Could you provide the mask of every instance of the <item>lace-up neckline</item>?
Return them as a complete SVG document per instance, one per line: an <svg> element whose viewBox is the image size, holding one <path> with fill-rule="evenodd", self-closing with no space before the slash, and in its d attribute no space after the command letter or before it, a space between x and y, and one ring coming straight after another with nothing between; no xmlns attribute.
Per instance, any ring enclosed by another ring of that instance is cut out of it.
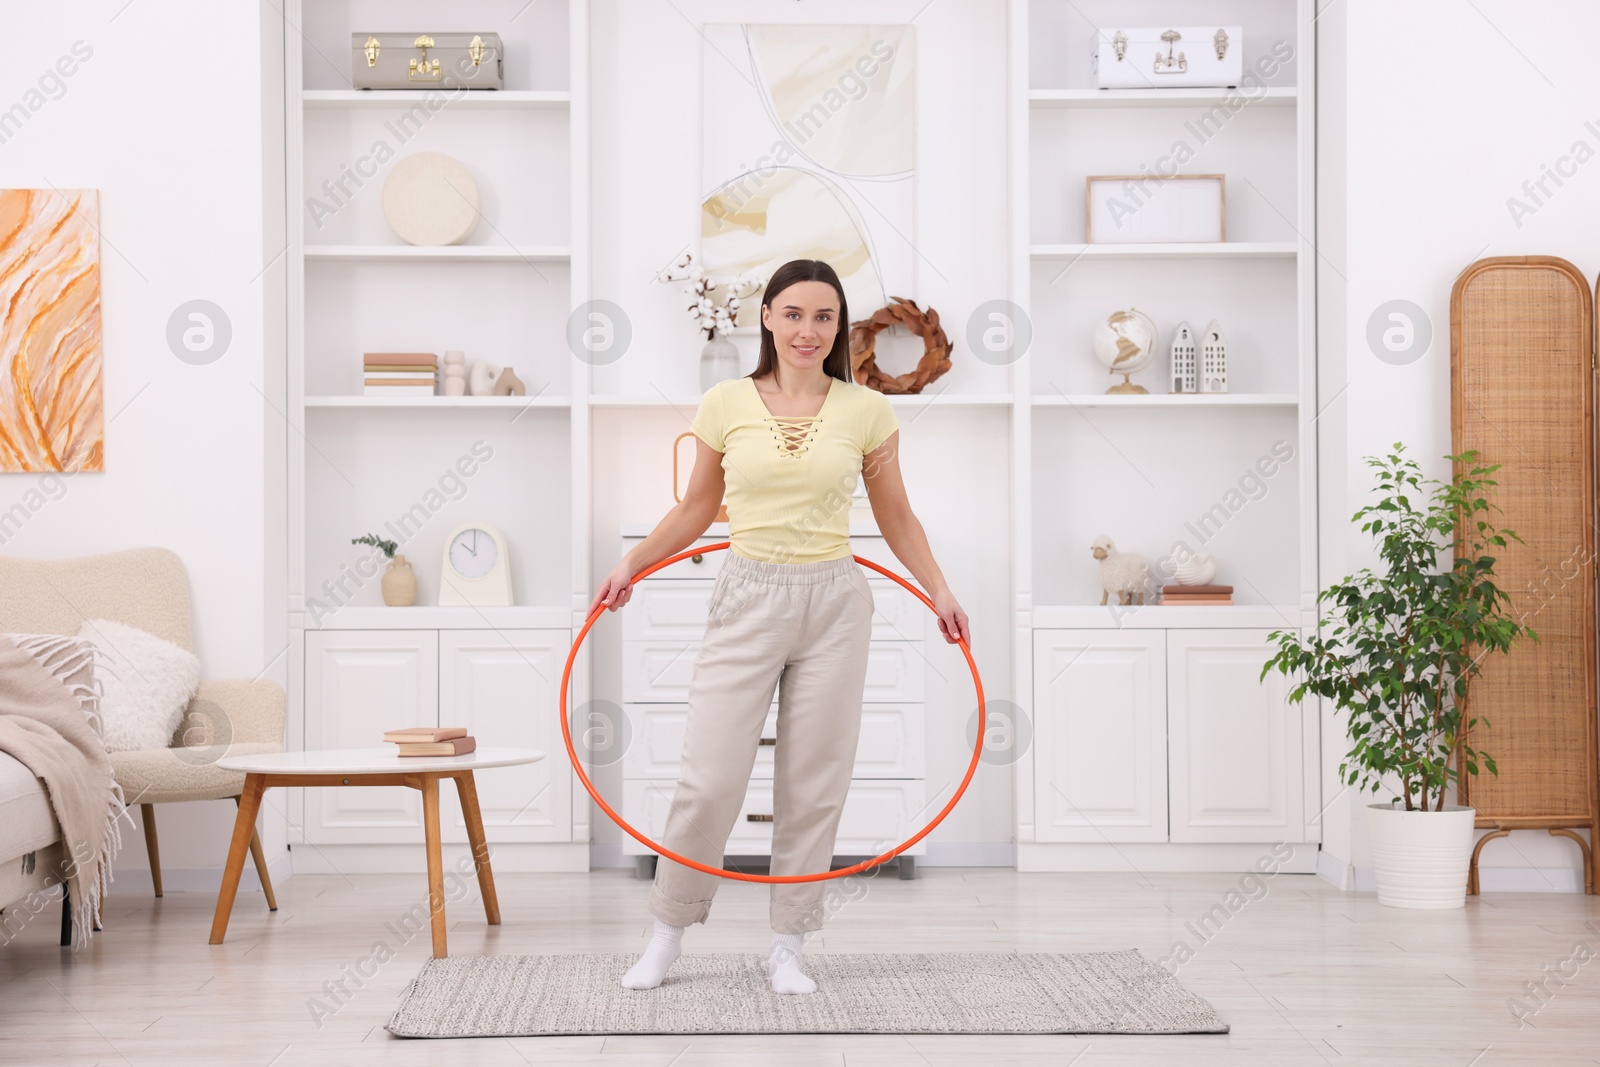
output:
<svg viewBox="0 0 1600 1067"><path fill-rule="evenodd" d="M824 421L824 415L835 392L837 379L830 376L828 392L817 415L805 416L774 415L768 408L753 378L746 378L762 406L767 412L764 420L770 425L775 444L781 455L798 459L806 455L810 444L820 432L821 425Z"/></svg>

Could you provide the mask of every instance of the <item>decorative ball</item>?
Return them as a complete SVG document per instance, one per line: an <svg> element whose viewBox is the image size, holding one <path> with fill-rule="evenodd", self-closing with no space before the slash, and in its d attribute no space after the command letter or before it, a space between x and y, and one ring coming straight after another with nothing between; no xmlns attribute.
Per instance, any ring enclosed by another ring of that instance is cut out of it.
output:
<svg viewBox="0 0 1600 1067"><path fill-rule="evenodd" d="M382 194L382 206L386 220L402 240L417 246L443 246L462 244L472 235L480 218L478 189L467 168L453 157L437 152L419 152L396 162L385 181Z"/></svg>
<svg viewBox="0 0 1600 1067"><path fill-rule="evenodd" d="M1112 313L1104 322L1095 328L1092 340L1094 354L1113 374L1131 374L1145 368L1153 360L1158 329L1149 317L1134 307Z"/></svg>

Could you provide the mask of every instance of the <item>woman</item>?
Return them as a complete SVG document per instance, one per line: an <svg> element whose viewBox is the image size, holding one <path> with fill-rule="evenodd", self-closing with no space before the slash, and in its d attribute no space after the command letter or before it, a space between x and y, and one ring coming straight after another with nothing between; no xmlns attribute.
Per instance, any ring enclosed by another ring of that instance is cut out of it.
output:
<svg viewBox="0 0 1600 1067"><path fill-rule="evenodd" d="M697 862L721 867L726 841L742 804L775 686L779 696L774 777L772 874L789 875L827 872L857 749L873 596L848 540L850 499L858 478L864 478L874 513L888 546L932 598L947 643L970 638L967 620L932 557L922 526L909 507L898 464L898 427L888 397L852 379L848 348L848 312L841 284L829 264L797 259L776 270L762 297L760 362L752 375L723 381L705 393L691 427L697 438L697 459L686 496L602 583L590 610L603 603L615 612L631 598L631 576L691 544L706 531L726 495L731 545L713 587L707 628L694 666L681 768L662 845ZM621 983L631 989L655 988L678 955L685 927L705 920L721 879L660 856L649 902L657 921L651 943ZM817 985L799 968L803 933L821 928L823 881L771 884L769 978L774 993L810 993Z"/></svg>

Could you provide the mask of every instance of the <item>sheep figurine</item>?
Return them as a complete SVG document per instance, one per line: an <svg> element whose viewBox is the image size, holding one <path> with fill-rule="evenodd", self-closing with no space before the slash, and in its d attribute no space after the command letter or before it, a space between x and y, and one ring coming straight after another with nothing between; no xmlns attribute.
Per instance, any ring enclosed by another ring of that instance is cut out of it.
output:
<svg viewBox="0 0 1600 1067"><path fill-rule="evenodd" d="M1117 551L1110 537L1101 534L1091 545L1092 556L1099 561L1100 578L1103 589L1101 604L1105 606L1111 593L1117 593L1119 605L1143 604L1149 570L1147 561L1137 554Z"/></svg>

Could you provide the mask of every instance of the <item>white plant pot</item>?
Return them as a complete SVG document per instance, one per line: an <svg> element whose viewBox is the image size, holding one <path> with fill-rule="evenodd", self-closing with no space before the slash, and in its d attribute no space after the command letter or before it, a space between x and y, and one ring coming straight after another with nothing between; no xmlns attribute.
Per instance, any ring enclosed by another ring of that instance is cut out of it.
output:
<svg viewBox="0 0 1600 1067"><path fill-rule="evenodd" d="M1446 909L1464 907L1469 862L1474 843L1475 809L1447 803L1443 811L1410 811L1384 803L1367 805L1369 830L1379 902L1387 906L1423 909Z"/></svg>

